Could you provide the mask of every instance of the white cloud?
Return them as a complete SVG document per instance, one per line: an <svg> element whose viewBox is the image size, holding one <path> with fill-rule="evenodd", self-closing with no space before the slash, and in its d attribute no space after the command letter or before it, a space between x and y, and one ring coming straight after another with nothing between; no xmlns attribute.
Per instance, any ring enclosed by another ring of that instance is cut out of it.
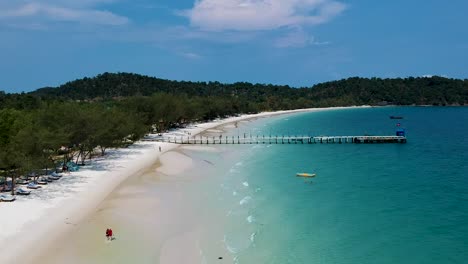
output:
<svg viewBox="0 0 468 264"><path fill-rule="evenodd" d="M93 7L117 2L120 0L12 0L0 0L0 6L17 6L29 4L33 3L34 4L51 5L55 6L76 7Z"/></svg>
<svg viewBox="0 0 468 264"><path fill-rule="evenodd" d="M427 78L438 77L449 78L448 75L443 74L439 75L427 74L420 76L423 78Z"/></svg>
<svg viewBox="0 0 468 264"><path fill-rule="evenodd" d="M280 48L293 47L302 47L307 46L311 39L311 37L313 41L313 38L306 34L302 31L292 31L286 35L275 40L275 46Z"/></svg>
<svg viewBox="0 0 468 264"><path fill-rule="evenodd" d="M330 44L329 42L322 42L316 41L314 37L306 33L302 28L298 27L292 31L283 36L276 39L274 43L276 47L281 48L299 48L308 46L313 45L318 46L322 46Z"/></svg>
<svg viewBox="0 0 468 264"><path fill-rule="evenodd" d="M189 59L201 59L202 57L202 56L196 53L190 52L181 52L183 53L178 53L182 56Z"/></svg>
<svg viewBox="0 0 468 264"><path fill-rule="evenodd" d="M42 0L42 2L46 2L52 4L62 5L69 6L94 6L98 5L107 4L118 2L118 0Z"/></svg>
<svg viewBox="0 0 468 264"><path fill-rule="evenodd" d="M32 30L37 31L41 30L43 31L48 29L49 28L45 25L40 23L8 23L4 25L7 26L10 28L25 30Z"/></svg>
<svg viewBox="0 0 468 264"><path fill-rule="evenodd" d="M188 17L192 26L203 30L214 31L232 30L239 31L271 30L283 27L297 26L316 25L326 23L341 13L346 9L346 4L332 0L196 0L193 8L179 13Z"/></svg>
<svg viewBox="0 0 468 264"><path fill-rule="evenodd" d="M24 2L19 5L10 5L0 4L0 19L4 20L15 21L27 20L28 24L32 21L37 23L49 20L53 21L72 22L76 22L89 24L108 25L123 25L129 23L129 18L115 14L109 11L93 9L91 6L99 3L108 3L113 0L84 0L79 6L75 5L63 5L73 1L69 0L63 0L61 1L41 1L41 4L37 1L32 1Z"/></svg>

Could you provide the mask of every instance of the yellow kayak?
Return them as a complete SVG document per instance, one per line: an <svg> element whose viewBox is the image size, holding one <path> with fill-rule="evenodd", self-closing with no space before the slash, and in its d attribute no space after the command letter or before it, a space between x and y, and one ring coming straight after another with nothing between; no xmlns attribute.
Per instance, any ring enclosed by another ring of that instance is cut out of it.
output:
<svg viewBox="0 0 468 264"><path fill-rule="evenodd" d="M296 173L296 176L299 177L315 177L316 175L315 173L311 174L312 173Z"/></svg>

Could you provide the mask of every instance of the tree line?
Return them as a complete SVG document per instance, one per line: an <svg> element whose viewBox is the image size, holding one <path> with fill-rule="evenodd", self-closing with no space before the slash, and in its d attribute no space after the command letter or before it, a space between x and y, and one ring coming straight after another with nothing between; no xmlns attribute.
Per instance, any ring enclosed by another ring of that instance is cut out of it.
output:
<svg viewBox="0 0 468 264"><path fill-rule="evenodd" d="M386 79L372 78L353 78L314 85L310 88L294 88L284 86L244 83L224 84L217 82L184 82L164 80L157 78L127 73L105 73L95 77L76 80L54 88L43 88L29 93L9 94L0 91L0 174L14 178L33 170L55 167L58 162L74 161L80 164L98 152L104 156L107 149L125 146L139 139L148 132L162 132L172 128L180 127L192 122L201 122L245 113L313 107L392 104L399 105L468 105L468 80L458 80L439 77L425 78Z"/></svg>
<svg viewBox="0 0 468 264"><path fill-rule="evenodd" d="M157 93L150 96L134 96L110 100L90 101L81 101L55 98L41 97L29 94L12 94L8 95L3 93L0 97L0 176L14 179L29 172L56 167L58 163L66 164L69 160L81 165L94 155L104 155L107 149L127 146L150 132L160 133L172 128L182 127L191 122L201 122L244 113L255 113L260 110L259 106L250 102L216 96L192 96L163 93Z"/></svg>
<svg viewBox="0 0 468 264"><path fill-rule="evenodd" d="M362 78L356 77L317 84L311 87L293 88L288 86L265 84L253 84L245 82L226 84L215 82L198 82L174 81L130 73L104 73L92 78L85 78L69 82L55 88L49 87L39 89L29 94L41 97L80 100L100 100L115 99L133 96L150 96L156 93L165 93L177 95L232 98L257 104L263 110L272 110L308 107L360 105L364 104L375 105L383 101L397 105L463 105L468 104L468 80L452 79L435 76L431 77L382 79L378 78Z"/></svg>

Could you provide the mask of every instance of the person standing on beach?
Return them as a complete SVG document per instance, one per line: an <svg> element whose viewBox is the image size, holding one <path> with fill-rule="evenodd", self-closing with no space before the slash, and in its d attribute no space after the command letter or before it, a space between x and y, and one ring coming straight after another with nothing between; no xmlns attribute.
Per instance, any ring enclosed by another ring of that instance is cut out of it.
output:
<svg viewBox="0 0 468 264"><path fill-rule="evenodd" d="M161 152L161 146L159 146L159 152Z"/></svg>

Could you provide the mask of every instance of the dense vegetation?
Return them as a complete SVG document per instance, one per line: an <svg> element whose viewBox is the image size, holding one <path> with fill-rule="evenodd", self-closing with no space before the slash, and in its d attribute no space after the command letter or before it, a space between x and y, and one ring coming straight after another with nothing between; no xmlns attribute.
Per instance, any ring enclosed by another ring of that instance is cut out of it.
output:
<svg viewBox="0 0 468 264"><path fill-rule="evenodd" d="M159 132L191 122L211 120L215 118L269 110L292 109L311 107L394 104L399 105L468 105L468 80L458 80L439 77L395 79L355 78L318 84L310 88L293 88L281 86L244 83L224 84L217 82L180 82L127 73L105 73L92 78L86 78L70 82L55 88L43 88L27 94L7 94L0 91L0 173L13 178L32 170L55 166L58 161L75 160L80 163L97 151L103 154L107 148L124 146L140 138L146 133L152 131Z"/></svg>
<svg viewBox="0 0 468 264"><path fill-rule="evenodd" d="M42 97L81 100L99 100L132 96L150 96L155 93L167 93L179 96L183 94L189 96L234 98L238 100L256 104L262 110L288 109L315 106L339 106L368 104L373 105L385 101L398 105L409 105L413 104L424 105L462 105L468 103L468 80L450 79L436 76L431 78L398 78L394 79L366 78L352 78L318 84L310 88L292 88L285 86L254 84L242 82L230 84L224 84L217 82L188 82L172 81L134 74L126 73L105 73L92 78L85 78L67 83L57 88L42 88L30 94Z"/></svg>

